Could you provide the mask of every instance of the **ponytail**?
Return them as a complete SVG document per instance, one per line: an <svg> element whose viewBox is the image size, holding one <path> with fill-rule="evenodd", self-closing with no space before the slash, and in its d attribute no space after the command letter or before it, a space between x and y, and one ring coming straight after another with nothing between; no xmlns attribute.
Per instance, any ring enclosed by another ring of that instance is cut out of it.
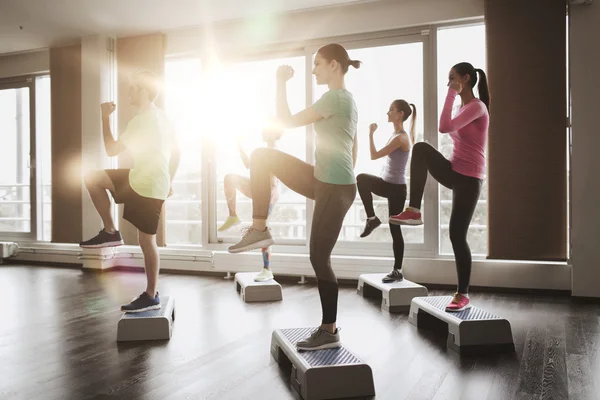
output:
<svg viewBox="0 0 600 400"><path fill-rule="evenodd" d="M481 69L475 69L475 72L479 74L478 86L478 90L480 99L486 106L489 112L490 102L490 98L489 89L485 72Z"/></svg>
<svg viewBox="0 0 600 400"><path fill-rule="evenodd" d="M409 136L413 145L414 145L415 139L415 129L417 114L416 106L413 104L401 99L393 100L393 105L398 111L402 111L404 113L403 122L407 120L408 118L412 116L411 127L410 125Z"/></svg>
<svg viewBox="0 0 600 400"><path fill-rule="evenodd" d="M409 134L411 141L411 145L415 145L415 130L417 114L416 106L414 104L410 103L410 107L412 108L412 117L411 124L409 132Z"/></svg>
<svg viewBox="0 0 600 400"><path fill-rule="evenodd" d="M355 60L349 60L349 65L355 68L355 69L359 69L361 64L361 61Z"/></svg>

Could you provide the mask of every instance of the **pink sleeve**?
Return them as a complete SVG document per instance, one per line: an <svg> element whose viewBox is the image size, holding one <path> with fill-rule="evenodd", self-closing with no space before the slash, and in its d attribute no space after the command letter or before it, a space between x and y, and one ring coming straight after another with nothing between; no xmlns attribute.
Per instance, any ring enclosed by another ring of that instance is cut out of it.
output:
<svg viewBox="0 0 600 400"><path fill-rule="evenodd" d="M457 92L453 89L449 88L443 109L440 117L439 130L442 133L455 132L484 115L485 111L483 104L479 102L472 102L466 105L459 115L452 119L452 109Z"/></svg>

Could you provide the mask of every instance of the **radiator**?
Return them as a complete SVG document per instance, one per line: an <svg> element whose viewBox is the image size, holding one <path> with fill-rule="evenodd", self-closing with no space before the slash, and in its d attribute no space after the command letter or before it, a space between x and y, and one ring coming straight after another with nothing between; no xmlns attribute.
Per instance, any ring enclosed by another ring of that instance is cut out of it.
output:
<svg viewBox="0 0 600 400"><path fill-rule="evenodd" d="M13 256L15 256L18 252L18 247L17 243L11 242L0 242L0 259L7 258Z"/></svg>

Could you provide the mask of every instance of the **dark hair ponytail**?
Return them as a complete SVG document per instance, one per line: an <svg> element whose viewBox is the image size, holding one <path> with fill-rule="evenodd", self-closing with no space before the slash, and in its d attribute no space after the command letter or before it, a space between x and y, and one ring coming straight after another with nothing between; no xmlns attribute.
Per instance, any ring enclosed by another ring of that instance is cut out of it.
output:
<svg viewBox="0 0 600 400"><path fill-rule="evenodd" d="M411 124L409 132L409 135L411 140L411 144L414 145L415 141L415 132L417 113L416 106L410 102L410 106L412 107L412 117Z"/></svg>
<svg viewBox="0 0 600 400"><path fill-rule="evenodd" d="M349 65L355 68L355 69L359 69L361 64L361 61L355 60L349 60Z"/></svg>
<svg viewBox="0 0 600 400"><path fill-rule="evenodd" d="M401 111L404 112L404 117L403 122L407 120L408 118L412 116L411 127L410 125L409 136L413 145L415 141L415 130L417 114L416 106L401 99L396 99L398 100L394 100L393 104L397 111Z"/></svg>
<svg viewBox="0 0 600 400"><path fill-rule="evenodd" d="M489 111L490 105L490 96L488 84L487 79L485 72L481 69L475 69L475 72L479 74L479 78L478 89L480 99L486 106Z"/></svg>
<svg viewBox="0 0 600 400"><path fill-rule="evenodd" d="M475 69L472 64L466 62L462 62L453 66L453 68L458 74L462 76L469 75L471 79L470 78L471 90L479 82L477 86L480 100L484 103L489 111L490 101L490 96L488 84L486 75L483 70L479 69ZM479 80L478 77L478 72L479 74Z"/></svg>
<svg viewBox="0 0 600 400"><path fill-rule="evenodd" d="M347 73L350 65L357 69L360 67L361 62L357 60L351 60L346 50L342 45L338 44L329 44L320 48L317 53L321 55L325 59L328 61L332 61L335 60L341 67L343 74Z"/></svg>

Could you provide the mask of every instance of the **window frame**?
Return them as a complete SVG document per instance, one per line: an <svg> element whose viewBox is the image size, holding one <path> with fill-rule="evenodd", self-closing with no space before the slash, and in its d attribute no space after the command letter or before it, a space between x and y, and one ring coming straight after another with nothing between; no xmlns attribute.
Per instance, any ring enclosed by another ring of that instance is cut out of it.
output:
<svg viewBox="0 0 600 400"><path fill-rule="evenodd" d="M264 47L259 51L247 51L235 46L221 47L217 55L212 48L168 57L166 61L191 57L199 58L203 66L215 57L226 62L246 62L298 56L305 56L306 107L312 105L315 84L312 76L313 56L319 47L331 42L339 43L349 50L363 48L420 42L423 46L424 108L422 112L424 131L424 140L434 144L438 149L438 121L439 111L437 101L437 30L455 27L465 27L485 24L484 19L480 17L466 20L432 24L414 27L367 33L321 38L299 42L279 43ZM230 241L217 238L216 213L216 162L213 149L203 138L201 163L202 189L202 214L203 222L202 244L167 244L172 248L191 249L198 248L215 251L226 251ZM405 257L448 259L454 256L440 253L441 234L440 229L440 197L438 183L432 179L428 179L425 190L424 203L428 215L424 228L424 242L420 244L406 244ZM393 253L390 243L367 243L340 241L333 250L334 255L349 256L392 257ZM312 200L306 199L306 239L290 240L280 240L274 247L275 252L295 254L307 254L309 245L314 204ZM314 135L313 126L305 126L306 132L306 162L314 164ZM474 255L473 259L485 259L484 255Z"/></svg>
<svg viewBox="0 0 600 400"><path fill-rule="evenodd" d="M41 203L37 197L38 193L37 183L39 174L36 162L37 158L37 150L36 141L37 137L36 130L36 95L35 80L37 76L42 76L46 74L32 74L17 77L5 78L0 79L0 90L4 90L29 88L29 123L30 127L29 136L30 143L29 154L29 197L30 211L29 215L30 221L30 230L27 232L20 232L0 231L0 238L8 240L38 240L38 232L43 231L43 226L39 226L38 214L41 214L38 209Z"/></svg>

